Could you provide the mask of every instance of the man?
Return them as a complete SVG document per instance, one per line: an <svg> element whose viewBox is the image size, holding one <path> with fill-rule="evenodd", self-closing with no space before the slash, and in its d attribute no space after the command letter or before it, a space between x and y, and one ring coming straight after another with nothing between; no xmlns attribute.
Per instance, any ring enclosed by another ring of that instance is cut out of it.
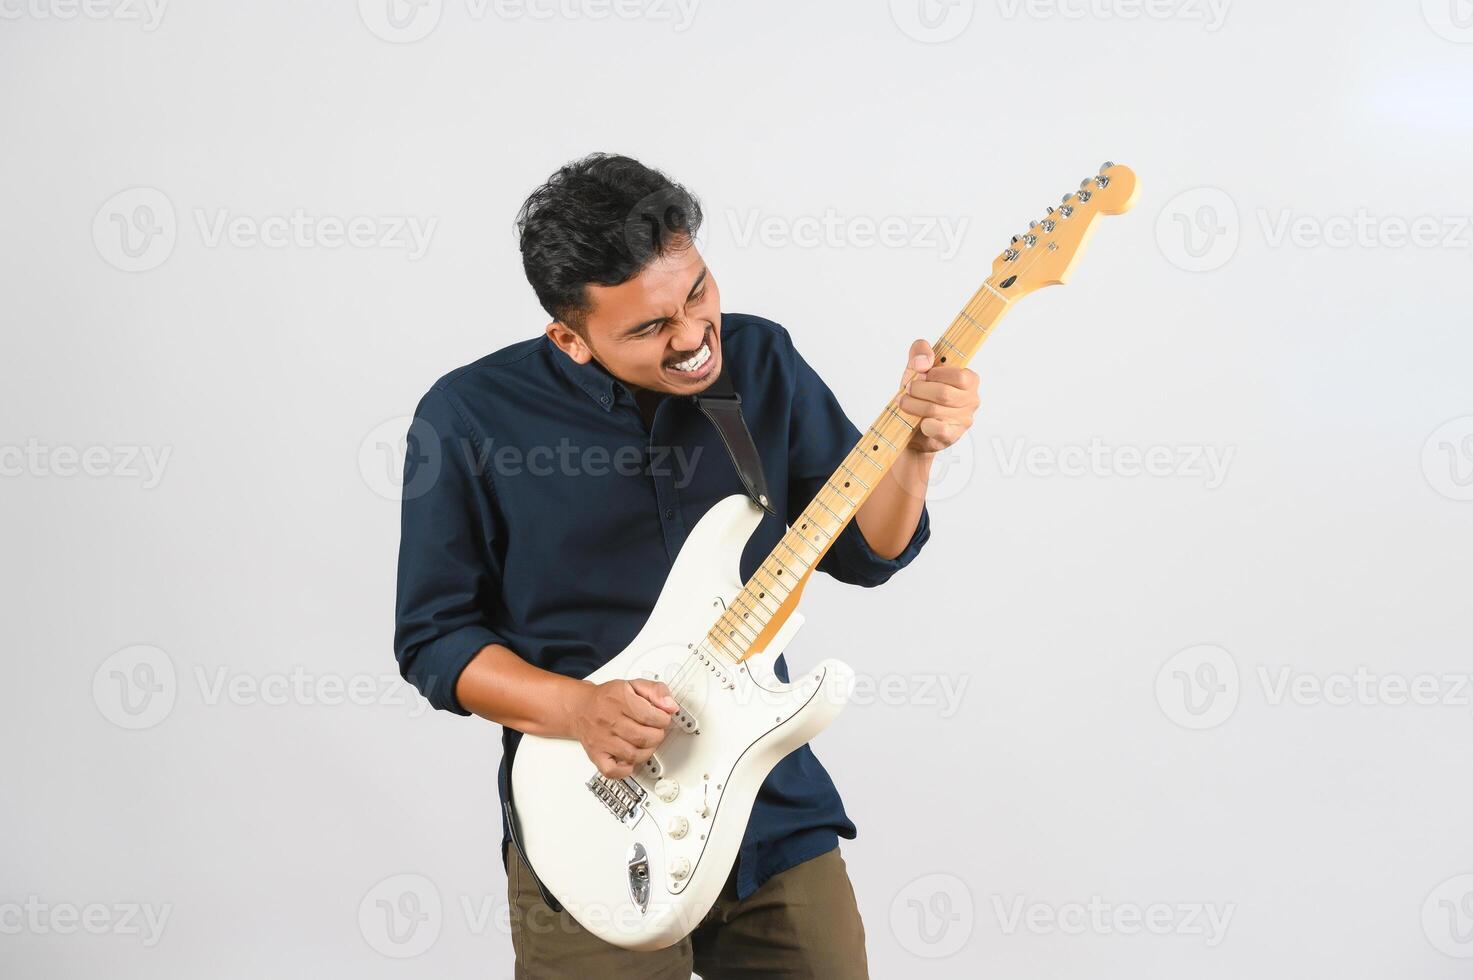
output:
<svg viewBox="0 0 1473 980"><path fill-rule="evenodd" d="M719 435L691 399L724 374L735 386L777 507L791 521L861 436L782 327L757 317L722 313L717 283L696 246L701 206L684 188L628 157L595 154L562 168L528 198L517 220L526 275L552 320L541 337L512 345L445 376L423 397L411 428L405 478L395 648L401 671L435 707L500 723L508 759L523 733L578 739L597 770L621 778L657 750L677 706L662 683L639 680L594 684L581 680L628 645L644 623L688 531L713 503L744 489ZM830 778L806 746L775 766L758 795L732 877L709 915L687 939L665 950L637 953L608 945L542 902L533 873L503 835L517 977L633 978L820 977L830 980L867 976L863 928L837 843L856 834ZM912 559L930 535L924 492L934 453L953 443L969 426L978 403L973 372L933 365L924 340L912 345L907 373L917 372L899 406L922 420L895 463L817 567L843 582L879 585ZM742 555L744 581L775 545L786 527L768 514ZM499 786L505 800L508 765L503 759Z"/></svg>

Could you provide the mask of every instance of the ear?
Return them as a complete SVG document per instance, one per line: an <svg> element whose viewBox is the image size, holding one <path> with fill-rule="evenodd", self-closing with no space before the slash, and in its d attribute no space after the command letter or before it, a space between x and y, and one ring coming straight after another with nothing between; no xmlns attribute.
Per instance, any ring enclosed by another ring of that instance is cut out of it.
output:
<svg viewBox="0 0 1473 980"><path fill-rule="evenodd" d="M546 326L546 333L550 341L577 363L582 364L588 363L592 357L592 353L588 346L581 336L561 321L553 321Z"/></svg>

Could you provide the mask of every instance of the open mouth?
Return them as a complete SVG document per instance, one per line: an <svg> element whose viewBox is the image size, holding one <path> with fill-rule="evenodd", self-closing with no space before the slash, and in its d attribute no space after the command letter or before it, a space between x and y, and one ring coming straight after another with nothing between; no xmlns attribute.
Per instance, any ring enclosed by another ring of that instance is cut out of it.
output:
<svg viewBox="0 0 1473 980"><path fill-rule="evenodd" d="M706 378L716 366L717 358L708 332L707 338L698 350L685 359L665 366L670 373L686 381L697 381Z"/></svg>

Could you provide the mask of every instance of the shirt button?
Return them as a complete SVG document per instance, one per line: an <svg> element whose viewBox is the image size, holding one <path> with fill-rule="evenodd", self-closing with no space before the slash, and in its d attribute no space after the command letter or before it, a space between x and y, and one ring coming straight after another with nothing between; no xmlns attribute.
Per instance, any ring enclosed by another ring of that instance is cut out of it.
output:
<svg viewBox="0 0 1473 980"><path fill-rule="evenodd" d="M599 399L601 403L606 404L610 403L610 398L606 395L602 395Z"/></svg>
<svg viewBox="0 0 1473 980"><path fill-rule="evenodd" d="M674 515L674 511L673 508L666 508L664 512L665 519L673 519Z"/></svg>

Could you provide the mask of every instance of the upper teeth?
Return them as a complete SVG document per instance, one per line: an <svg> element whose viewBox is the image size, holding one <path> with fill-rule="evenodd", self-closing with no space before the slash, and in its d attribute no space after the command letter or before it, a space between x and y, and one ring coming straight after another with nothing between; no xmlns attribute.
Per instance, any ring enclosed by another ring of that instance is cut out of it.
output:
<svg viewBox="0 0 1473 980"><path fill-rule="evenodd" d="M684 361L675 364L674 368L681 371L693 371L704 365L711 356L709 345L703 343L702 347L693 355Z"/></svg>

